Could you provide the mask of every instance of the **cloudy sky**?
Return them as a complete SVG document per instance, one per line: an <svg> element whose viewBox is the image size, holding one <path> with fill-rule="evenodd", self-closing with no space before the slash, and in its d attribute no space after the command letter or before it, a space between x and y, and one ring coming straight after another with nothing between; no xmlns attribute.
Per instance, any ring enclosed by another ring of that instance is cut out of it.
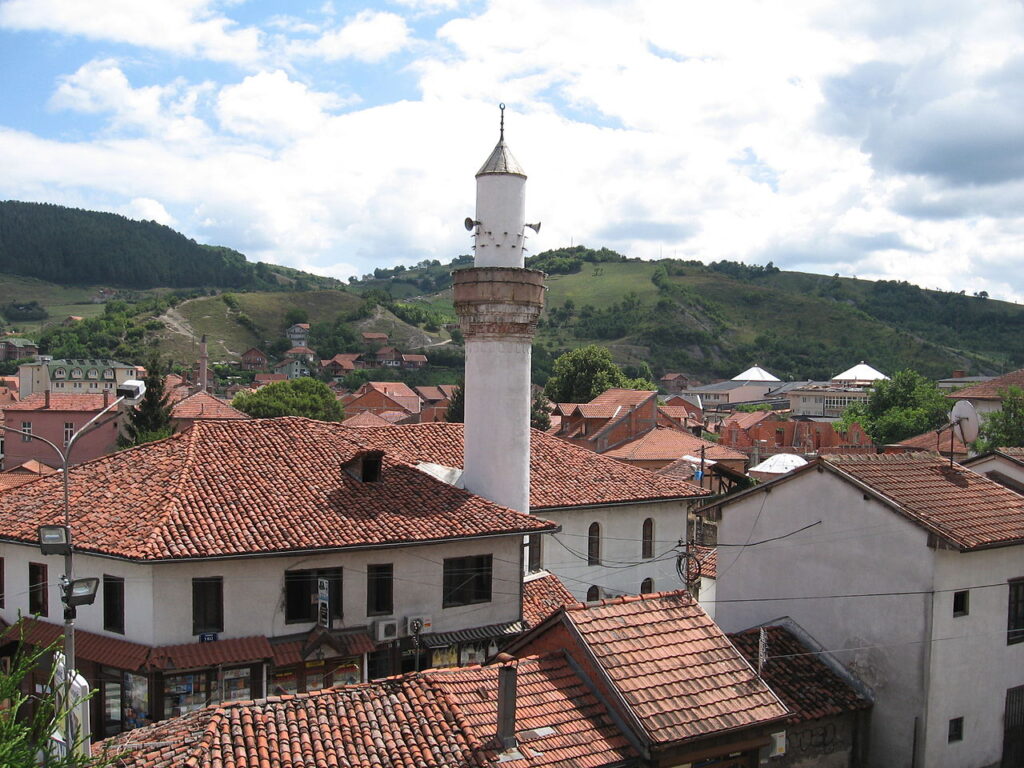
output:
<svg viewBox="0 0 1024 768"><path fill-rule="evenodd" d="M471 243L460 222L474 211L474 174L497 140L498 102L506 102L507 142L529 175L527 217L545 225L531 243L535 252L572 243L610 247L632 256L739 260L819 273L908 280L921 285L1024 301L1024 4L1019 0L860 0L856 2L801 0L382 0L376 3L240 0L0 0L0 199L47 201L161 221L202 242L231 246L254 258L344 278L383 266L466 254Z"/></svg>

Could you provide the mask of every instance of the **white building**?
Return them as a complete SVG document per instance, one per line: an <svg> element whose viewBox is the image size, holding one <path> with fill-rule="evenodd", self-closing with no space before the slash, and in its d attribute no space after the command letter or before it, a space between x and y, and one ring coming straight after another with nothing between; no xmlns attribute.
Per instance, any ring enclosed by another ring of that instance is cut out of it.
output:
<svg viewBox="0 0 1024 768"><path fill-rule="evenodd" d="M737 631L788 615L798 622L875 692L869 764L889 767L982 768L1016 755L1007 765L1020 765L1024 736L1024 498L987 478L931 454L833 456L818 460L779 479L722 501L720 510L716 620L728 631Z"/></svg>
<svg viewBox="0 0 1024 768"><path fill-rule="evenodd" d="M113 392L118 385L129 379L141 379L141 372L136 366L105 359L57 359L45 358L36 362L19 365L19 396L22 400L34 393L49 390L71 394L101 393L106 390Z"/></svg>
<svg viewBox="0 0 1024 768"><path fill-rule="evenodd" d="M364 680L414 668L482 660L501 638L521 631L522 536L557 530L555 524L505 508L435 479L399 458L365 431L306 419L199 422L183 434L83 464L69 473L76 577L95 576L103 583L96 604L78 609L78 668L98 691L93 718L98 737L139 725L142 719L162 719L211 702L319 688L333 683ZM46 646L60 634L62 557L40 555L37 526L63 523L61 478L55 474L0 495L0 563L5 591L0 618L13 625L22 616L40 616L24 623L29 641ZM320 608L318 579L327 581L328 602Z"/></svg>

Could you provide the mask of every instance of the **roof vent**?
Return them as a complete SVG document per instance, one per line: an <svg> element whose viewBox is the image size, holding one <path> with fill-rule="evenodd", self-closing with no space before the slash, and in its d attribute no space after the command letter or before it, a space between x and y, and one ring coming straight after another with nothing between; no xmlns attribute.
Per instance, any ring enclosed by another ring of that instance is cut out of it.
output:
<svg viewBox="0 0 1024 768"><path fill-rule="evenodd" d="M381 477L384 452L379 450L360 452L350 460L342 465L343 472L360 482L378 482Z"/></svg>

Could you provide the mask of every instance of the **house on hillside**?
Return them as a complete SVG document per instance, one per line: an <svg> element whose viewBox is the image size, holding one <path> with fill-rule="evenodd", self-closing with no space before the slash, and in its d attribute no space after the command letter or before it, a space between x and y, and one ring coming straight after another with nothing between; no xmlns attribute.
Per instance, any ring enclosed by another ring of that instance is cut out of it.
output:
<svg viewBox="0 0 1024 768"><path fill-rule="evenodd" d="M285 334L294 347L302 347L307 346L310 329L309 323L296 323L286 329Z"/></svg>
<svg viewBox="0 0 1024 768"><path fill-rule="evenodd" d="M264 371L268 366L268 358L266 354L258 348L252 347L245 351L241 356L241 369L248 371Z"/></svg>
<svg viewBox="0 0 1024 768"><path fill-rule="evenodd" d="M300 358L287 358L273 366L274 373L284 377L279 380L291 380L299 378L308 377L312 375L312 367L308 360ZM265 378L262 383L270 383ZM256 375L258 380L259 374Z"/></svg>
<svg viewBox="0 0 1024 768"><path fill-rule="evenodd" d="M427 356L422 354L401 354L401 367L409 369L416 369L425 367L428 362Z"/></svg>
<svg viewBox="0 0 1024 768"><path fill-rule="evenodd" d="M386 412L399 412L418 419L422 404L420 396L404 382L367 382L343 401L346 415L350 416L362 412L369 412L380 415Z"/></svg>
<svg viewBox="0 0 1024 768"><path fill-rule="evenodd" d="M387 344L389 338L388 334L380 332L365 332L361 333L361 341L370 349L377 349Z"/></svg>
<svg viewBox="0 0 1024 768"><path fill-rule="evenodd" d="M0 361L17 360L37 357L39 353L38 346L32 341L27 339L14 337L8 337L4 338L0 338Z"/></svg>
<svg viewBox="0 0 1024 768"><path fill-rule="evenodd" d="M20 401L4 404L1 409L4 424L26 433L21 436L5 431L4 450L4 467L16 467L32 459L53 467L60 467L62 462L54 449L42 441L28 436L34 435L45 439L65 449L72 436L112 402L114 398L110 389L98 393L84 394L57 393L48 391L33 394ZM84 434L75 442L70 461L76 465L116 451L119 430L120 414L116 408L102 423Z"/></svg>
<svg viewBox="0 0 1024 768"><path fill-rule="evenodd" d="M360 367L360 353L339 353L330 359L321 361L321 370L335 378L343 377Z"/></svg>
<svg viewBox="0 0 1024 768"><path fill-rule="evenodd" d="M239 411L223 400L207 392L197 391L177 401L171 409L171 422L176 432L184 431L192 426L198 420L223 420L246 419L252 418L247 414Z"/></svg>
<svg viewBox="0 0 1024 768"><path fill-rule="evenodd" d="M689 385L689 379L685 374L672 372L674 373L667 373L659 379L659 383L662 390L669 396L681 394Z"/></svg>
<svg viewBox="0 0 1024 768"><path fill-rule="evenodd" d="M378 367L391 368L398 368L402 367L402 354L394 346L385 346L378 349L375 354L376 364Z"/></svg>
<svg viewBox="0 0 1024 768"><path fill-rule="evenodd" d="M413 388L420 397L422 402L419 422L445 421L448 407L455 394L458 385L446 384L442 384L434 386L418 386Z"/></svg>
<svg viewBox="0 0 1024 768"><path fill-rule="evenodd" d="M1024 369L1020 369L972 386L958 390L947 395L951 400L968 400L979 414L985 414L1002 409L1002 401L1001 392L1012 386L1024 389Z"/></svg>
<svg viewBox="0 0 1024 768"><path fill-rule="evenodd" d="M549 534L559 528L541 517L514 512L440 480L405 459L370 430L296 418L198 421L186 432L76 467L70 474L77 575L101 578L97 604L79 607L76 632L79 670L98 692L91 703L95 736L109 735L216 703L319 689L336 683L358 682L430 666L478 662L520 631L523 536ZM54 585L64 565L59 555L40 555L37 526L62 522L62 483L56 474L0 494L0 560L5 584L31 586L7 591L0 619L18 625L0 651L11 654L21 632L32 645L47 647L62 633L60 591Z"/></svg>
<svg viewBox="0 0 1024 768"><path fill-rule="evenodd" d="M612 388L605 391L587 403L576 404L570 403L556 404L555 409L562 418L557 436L569 442L599 453L603 453L653 429L658 423L657 392L642 390L632 390Z"/></svg>
<svg viewBox="0 0 1024 768"><path fill-rule="evenodd" d="M825 456L774 481L717 501L713 508L720 518L716 618L726 631L737 632L788 615L832 653L875 694L867 765L978 766L1020 764L1024 750L1024 671L1024 497L975 472L930 453ZM724 542L747 546L723 547Z"/></svg>

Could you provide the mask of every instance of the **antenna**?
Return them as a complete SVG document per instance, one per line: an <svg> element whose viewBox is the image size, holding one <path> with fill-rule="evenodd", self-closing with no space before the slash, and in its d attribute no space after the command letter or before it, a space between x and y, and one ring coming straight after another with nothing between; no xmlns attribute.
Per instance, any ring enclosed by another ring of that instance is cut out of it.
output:
<svg viewBox="0 0 1024 768"><path fill-rule="evenodd" d="M952 465L954 438L958 433L961 441L966 445L977 440L979 429L979 421L977 413L972 403L967 400L958 400L949 413L949 422L941 429L950 428L950 461Z"/></svg>

